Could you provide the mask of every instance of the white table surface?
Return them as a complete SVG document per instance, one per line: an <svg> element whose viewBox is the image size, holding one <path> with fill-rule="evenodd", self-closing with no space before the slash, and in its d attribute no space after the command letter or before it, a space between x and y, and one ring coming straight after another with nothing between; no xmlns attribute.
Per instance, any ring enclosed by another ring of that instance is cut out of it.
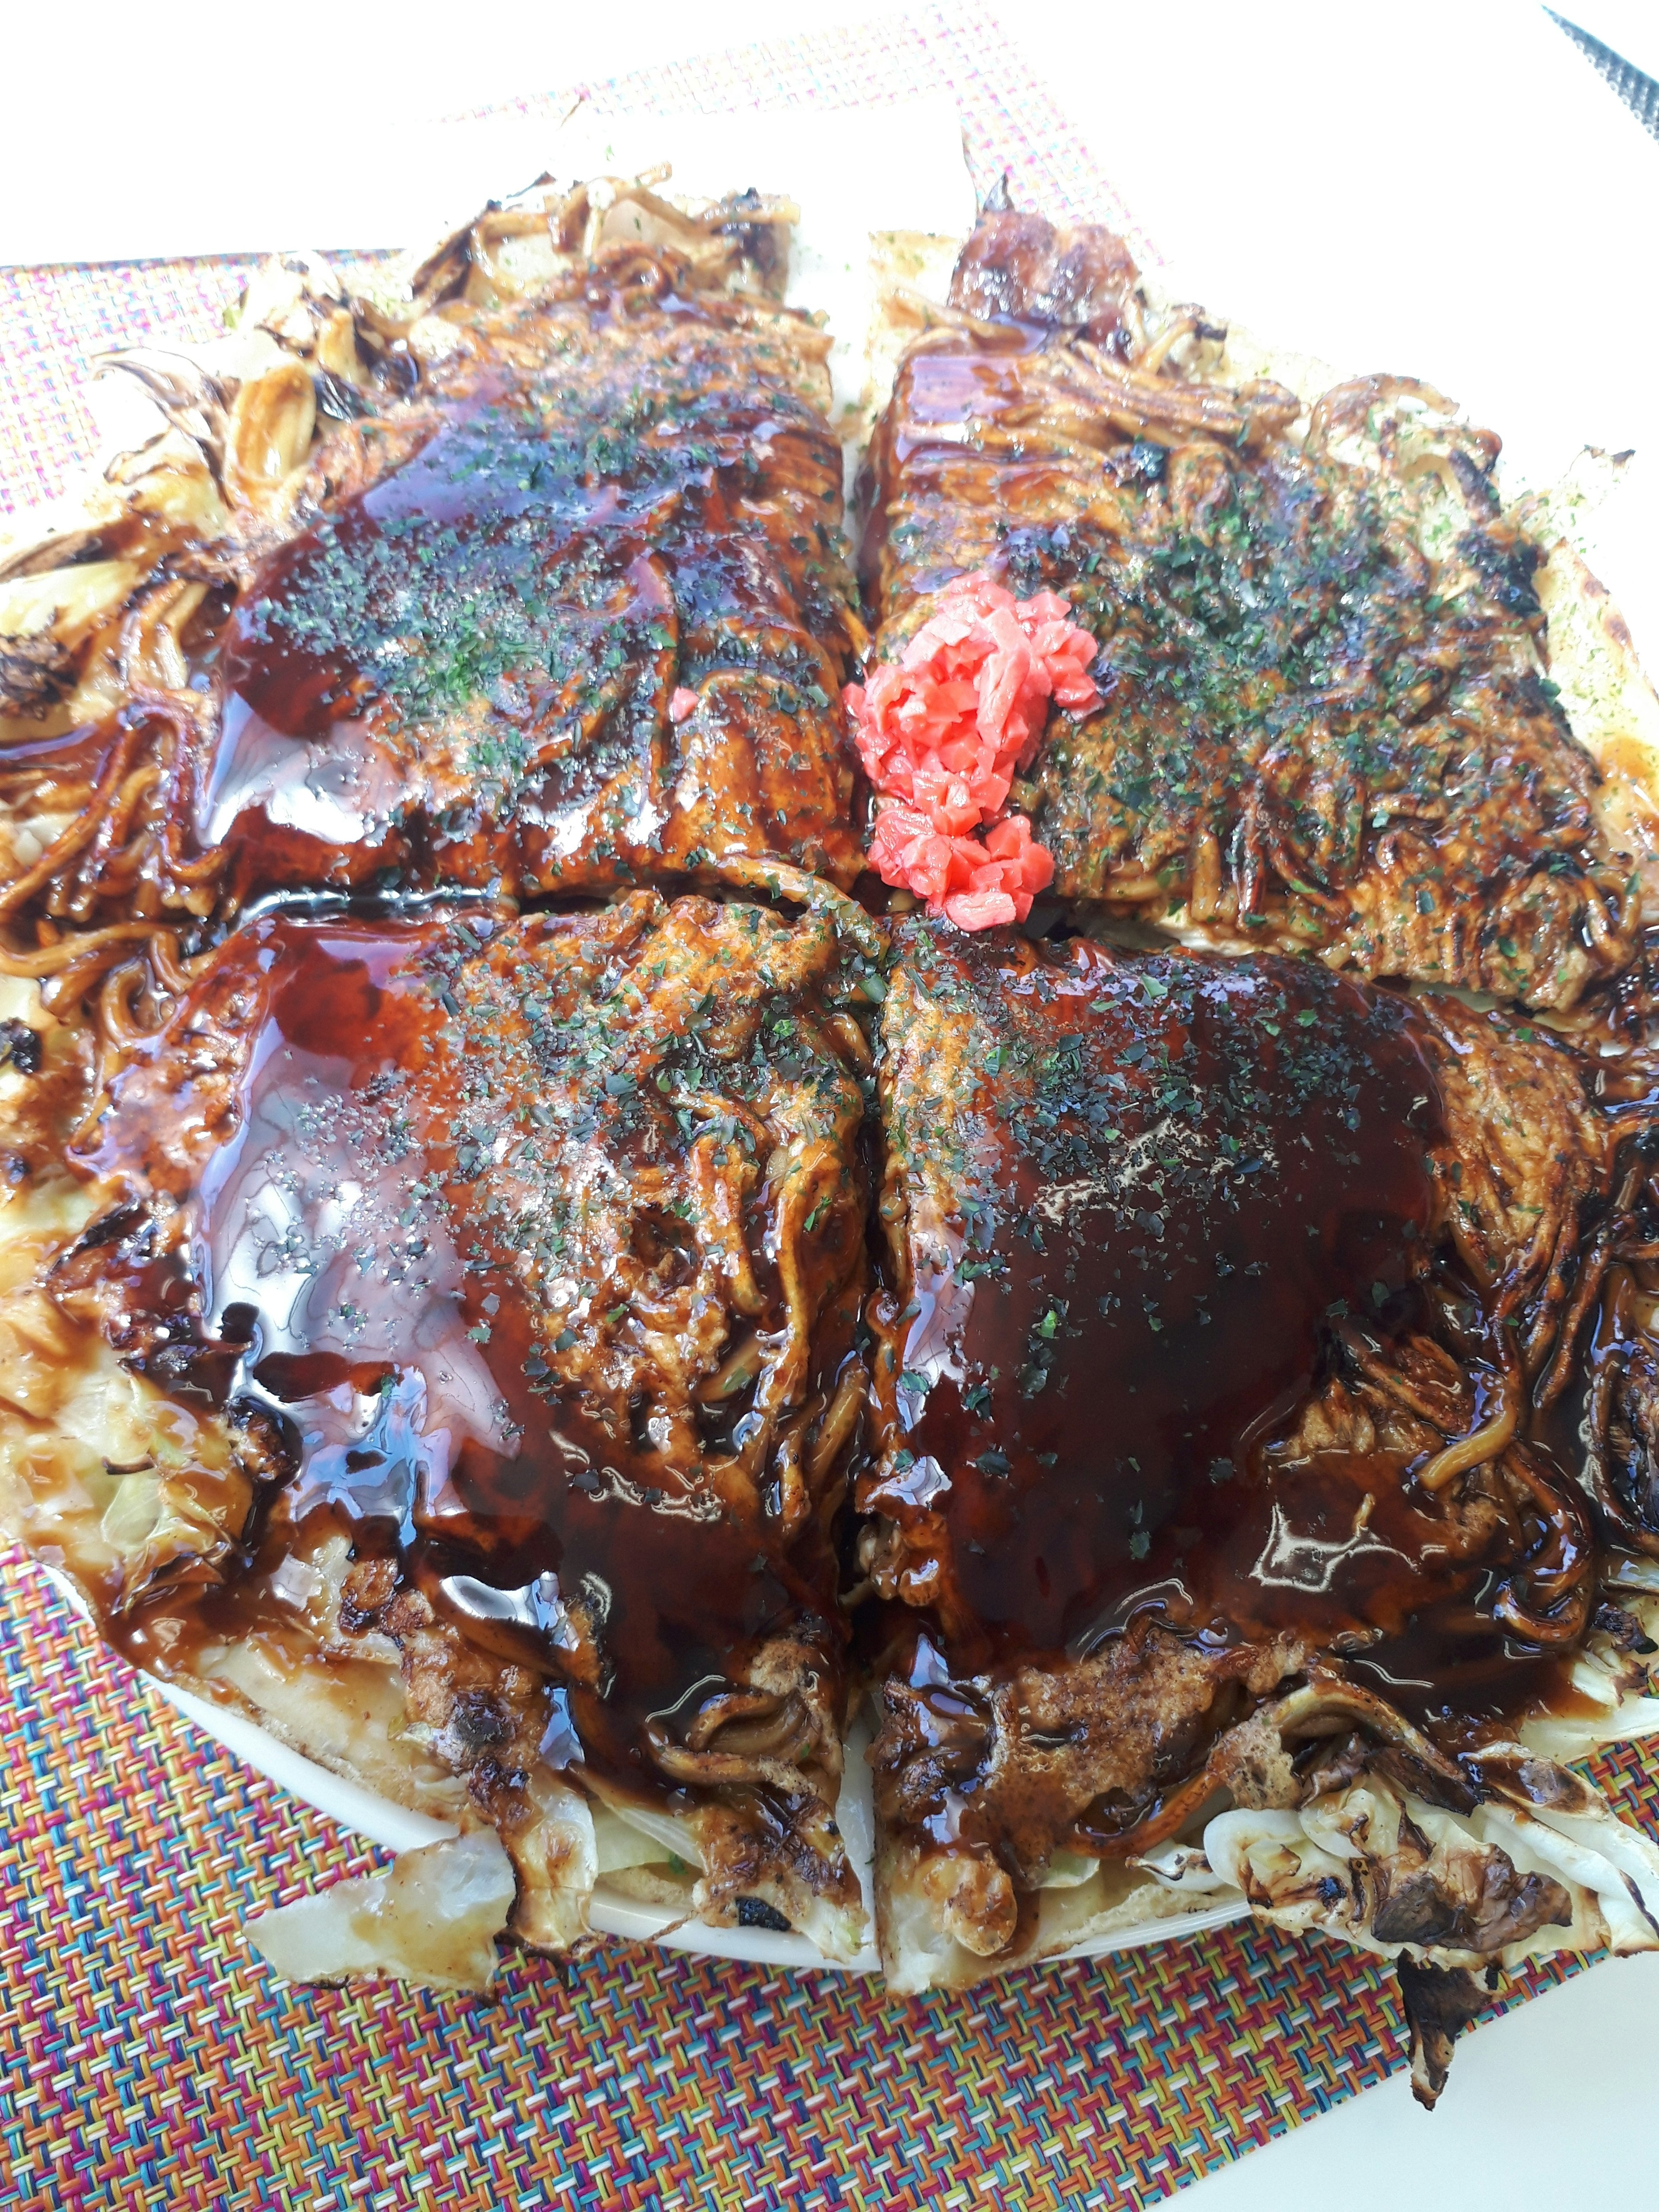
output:
<svg viewBox="0 0 1659 2212"><path fill-rule="evenodd" d="M1163 250L1173 288L1346 369L1391 368L1426 377L1504 432L1520 472L1547 482L1585 441L1638 457L1602 544L1603 575L1659 666L1659 147L1530 0L1391 0L1388 8L1286 0L1256 6L1088 0L1063 10L1004 0L995 16ZM332 0L325 10L220 9L207 18L84 0L75 9L6 11L6 125L0 135L0 261L180 251L179 178L210 174L220 251L301 243L286 216L307 191L373 195L440 159L429 123L495 100L809 28L900 14L876 0L723 0L574 11L565 0L494 0L487 11ZM1602 1966L1467 2039L1437 2112L1417 2112L1400 2076L1195 2186L1213 2212L1483 2205L1498 2201L1650 2201L1653 2029L1659 2020L1659 1957ZM1565 0L1560 12L1659 75L1659 13L1648 0Z"/></svg>

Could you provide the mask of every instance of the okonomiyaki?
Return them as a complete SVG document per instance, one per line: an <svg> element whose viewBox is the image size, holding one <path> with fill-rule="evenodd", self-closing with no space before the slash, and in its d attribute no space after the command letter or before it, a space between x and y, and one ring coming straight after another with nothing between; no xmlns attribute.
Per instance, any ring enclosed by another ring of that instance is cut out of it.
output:
<svg viewBox="0 0 1659 2212"><path fill-rule="evenodd" d="M950 1985L1230 1901L1397 1959L1428 2099L1484 1972L1552 1949L1659 1948L1659 1844L1620 1820L1570 1761L1659 1719L1647 1666L1659 1636L1659 1195L1651 956L1659 707L1550 502L1503 506L1495 439L1408 379L1322 380L1151 289L1117 238L988 206L943 302L896 299L908 338L861 478L854 586L820 325L781 301L791 211L752 193L688 214L647 184L604 180L500 206L372 295L307 262L264 271L225 347L197 361L131 356L169 427L70 514L24 533L0 567L1 1111L0 1512L13 1535L74 1582L115 1648L462 1837L266 1921L255 1936L283 1972L488 1981L496 1933L554 1952L586 1942L599 1884L689 1918L799 1930L827 1958L859 1956L869 1914L843 1826L850 1725L871 1714L875 1943L896 1990Z"/></svg>

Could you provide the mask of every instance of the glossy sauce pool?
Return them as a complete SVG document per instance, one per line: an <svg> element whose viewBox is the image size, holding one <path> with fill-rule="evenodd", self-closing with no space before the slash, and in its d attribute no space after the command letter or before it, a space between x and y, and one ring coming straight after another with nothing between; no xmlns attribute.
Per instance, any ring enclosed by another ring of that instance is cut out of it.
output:
<svg viewBox="0 0 1659 2212"><path fill-rule="evenodd" d="M459 353L405 421L368 427L340 496L260 563L221 634L212 673L217 725L196 799L198 844L227 851L233 900L273 888L360 885L372 879L576 894L662 875L705 850L777 851L848 876L856 872L837 701L852 665L850 586L839 557L841 455L827 423L805 397L787 334L667 295L646 301L598 285L550 307L510 368Z"/></svg>
<svg viewBox="0 0 1659 2212"><path fill-rule="evenodd" d="M1473 1544L1439 1499L1414 1486L1400 1456L1340 1441L1287 1455L1292 1418L1337 1364L1337 1332L1350 1329L1383 1359L1428 1323L1427 1283L1445 1263L1434 1158L1447 1152L1439 1087L1408 1001L1301 962L1118 955L1074 945L1069 960L941 939L922 953L918 974L938 1011L916 1056L962 1053L960 1121L944 1138L969 1159L953 1264L917 1274L896 1401L911 1465L881 1495L949 1565L938 1621L951 1665L967 1672L1047 1655L1083 1656L1149 1611L1184 1635L1266 1640L1282 1629L1338 1650L1413 1718L1477 1733L1559 1688L1559 1662L1505 1632L1491 1607L1518 1549L1513 1525ZM926 1117L903 1045L886 1079L888 1107L912 1127Z"/></svg>
<svg viewBox="0 0 1659 2212"><path fill-rule="evenodd" d="M785 1543L764 1515L722 1510L705 1483L677 1481L641 1433L622 1435L550 1375L555 1326L523 1282L480 1197L489 1175L468 1149L485 1139L458 1109L459 1057L485 1050L466 963L494 956L516 983L580 958L605 918L547 915L516 924L481 910L455 921L263 920L239 932L153 1050L118 1080L93 1164L182 1202L186 1235L164 1260L107 1249L106 1279L123 1284L128 1330L173 1338L147 1364L173 1388L275 1413L286 1429L295 1464L268 1566L320 1516L346 1530L358 1556L394 1555L404 1576L476 1643L560 1682L544 1754L561 1765L574 1756L635 1792L671 1796L642 1748L646 1723L732 1674L759 1641L787 1632L816 1644L832 1680L841 1666L833 1551L817 1522ZM252 1573L198 1599L187 1632L206 1639L246 1632L270 1603ZM527 1054L497 1117L504 1129L551 1085ZM177 1660L177 1644L149 1650L143 1615L117 1631L134 1657ZM825 1327L816 1351L827 1379L850 1350L848 1328ZM595 1662L573 1672L572 1604L579 1605ZM225 1079L203 1074L219 1038Z"/></svg>

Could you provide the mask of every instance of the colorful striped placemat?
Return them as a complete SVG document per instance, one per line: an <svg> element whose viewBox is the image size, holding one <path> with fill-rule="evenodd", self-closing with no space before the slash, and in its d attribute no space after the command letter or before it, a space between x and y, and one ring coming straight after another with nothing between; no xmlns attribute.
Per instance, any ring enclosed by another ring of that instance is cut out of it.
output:
<svg viewBox="0 0 1659 2212"><path fill-rule="evenodd" d="M1401 2022L1388 1971L1334 1947L1248 1925L1097 1961L1051 1966L964 1996L901 2001L834 1973L803 1976L610 1942L570 1968L515 1961L489 2004L380 1986L345 1993L281 1986L245 1947L247 1914L374 1862L375 1853L248 1771L139 1687L17 1554L0 1554L0 1656L7 1712L0 1776L0 2212L960 2212L983 2203L1020 2212L1143 2206L1371 2083L1401 2063ZM943 88L957 97L979 177L1007 170L1027 203L1125 223L1111 186L987 19L933 9L890 25L804 37L586 88L596 112L721 112L750 104L852 106ZM26 505L61 488L94 443L76 381L86 356L115 342L211 332L250 264L225 260L0 272L0 504ZM1593 1769L1622 1810L1659 1830L1659 1761L1624 1747ZM1577 1969L1554 1966L1517 1980L1505 2003Z"/></svg>
<svg viewBox="0 0 1659 2212"><path fill-rule="evenodd" d="M489 2003L380 1985L340 1992L279 1984L242 1940L247 1914L374 1863L377 1854L252 1772L171 1711L95 1642L43 1578L15 1553L0 1555L0 1691L9 1710L0 1779L0 2209L11 2212L1084 2212L1143 2206L1372 2083L1401 2063L1401 2021L1388 1970L1330 1946L1245 1923L1198 1939L1028 1972L963 1996L896 2000L861 1979L771 1970L612 1942L564 1970L543 1960L510 1963ZM1626 1811L1659 1826L1659 1771L1626 1748L1597 1763L1596 1777ZM1552 1968L1516 1981L1509 2003L1572 1970Z"/></svg>

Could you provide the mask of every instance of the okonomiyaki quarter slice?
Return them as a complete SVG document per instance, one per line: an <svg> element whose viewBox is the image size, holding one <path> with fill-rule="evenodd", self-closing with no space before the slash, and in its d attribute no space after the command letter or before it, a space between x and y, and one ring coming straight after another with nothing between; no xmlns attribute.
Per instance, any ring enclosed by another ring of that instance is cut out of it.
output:
<svg viewBox="0 0 1659 2212"><path fill-rule="evenodd" d="M519 919L486 905L398 919L265 916L205 957L160 1030L119 1043L63 1169L30 1168L8 1206L0 1417L5 1522L37 1553L74 1575L112 1644L141 1667L249 1712L300 1749L398 1801L498 1832L517 1875L512 1930L550 1949L580 1938L595 1875L693 1916L798 1928L833 1956L857 1950L864 1912L835 1820L846 1685L836 1550L847 1462L866 1392L854 1340L866 1293L866 1176L860 1163L862 956L823 918L640 891L586 913ZM75 1040L51 1029L40 1076L7 1079L52 1084L60 1116L76 1117Z"/></svg>
<svg viewBox="0 0 1659 2212"><path fill-rule="evenodd" d="M1534 585L1541 548L1500 505L1493 475L1499 442L1420 383L1367 376L1305 401L1281 382L1240 376L1222 331L1194 308L1149 309L1127 248L1103 231L1059 232L1039 216L990 211L962 254L947 307L926 309L872 447L863 569L879 620L874 672L854 697L860 750L894 819L877 827L876 864L940 912L951 892L998 888L999 866L1020 862L1006 887L1090 902L1235 949L1310 950L1366 973L1480 988L1538 1007L1569 1008L1593 981L1626 968L1639 940L1642 861L1653 845L1652 695L1630 659L1585 708L1577 628L1552 638ZM1086 667L1053 651L1067 629L1087 634ZM1572 699L1595 759L1569 726L1563 696Z"/></svg>
<svg viewBox="0 0 1659 2212"><path fill-rule="evenodd" d="M883 1715L874 1749L882 1951L898 1988L955 1983L1231 1889L1265 1911L1448 1971L1559 1946L1659 1944L1659 1852L1541 1755L1491 1748L1571 1698L1572 1669L1621 1573L1640 1583L1654 1541L1628 1509L1651 1481L1639 1414L1607 1415L1608 1336L1639 1339L1647 1294L1626 1289L1618 1323L1601 1314L1608 1252L1644 1250L1652 1205L1645 1158L1589 1100L1576 1060L1556 1042L1444 996L1404 997L1279 955L1140 954L1075 940L1064 950L916 921L903 926L889 982L878 1070L885 1128L886 1285L873 1300L878 1411L860 1540ZM1370 1854L1369 1888L1243 1874L1244 1853L1298 1828L1340 1858ZM1583 1419L1623 1501L1625 1543L1576 1480ZM1622 1619L1627 1654L1646 1648L1644 1600ZM1606 1897L1572 1857L1574 1835L1595 1851ZM1350 1849L1331 1839L1369 1805L1375 1817Z"/></svg>
<svg viewBox="0 0 1659 2212"><path fill-rule="evenodd" d="M611 181L497 210L416 273L413 295L392 307L348 293L314 264L258 279L222 374L131 356L179 426L78 536L20 550L0 586L4 766L14 862L0 911L76 920L223 913L271 886L402 882L576 893L685 872L729 854L773 855L848 880L858 869L838 695L862 638L842 548L842 453L826 422L828 334L762 289L787 251L787 210L757 204L684 217L646 188Z"/></svg>

